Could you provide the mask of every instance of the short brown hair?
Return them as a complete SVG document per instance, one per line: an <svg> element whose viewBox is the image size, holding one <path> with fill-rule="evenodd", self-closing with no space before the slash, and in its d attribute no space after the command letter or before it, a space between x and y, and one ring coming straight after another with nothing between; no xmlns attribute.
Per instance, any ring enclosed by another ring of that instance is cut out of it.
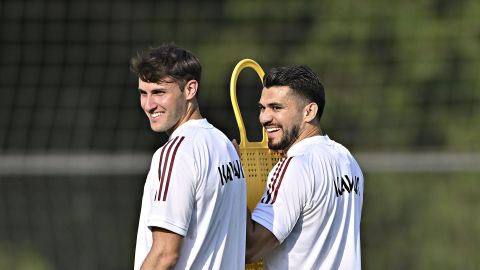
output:
<svg viewBox="0 0 480 270"><path fill-rule="evenodd" d="M201 74L201 65L199 61L192 53L185 49L179 47L172 43L168 43L144 52L138 53L137 56L132 58L130 69L135 74L143 81L148 82L158 83L169 77L173 79L179 86L181 91L189 80L195 80L200 84Z"/></svg>

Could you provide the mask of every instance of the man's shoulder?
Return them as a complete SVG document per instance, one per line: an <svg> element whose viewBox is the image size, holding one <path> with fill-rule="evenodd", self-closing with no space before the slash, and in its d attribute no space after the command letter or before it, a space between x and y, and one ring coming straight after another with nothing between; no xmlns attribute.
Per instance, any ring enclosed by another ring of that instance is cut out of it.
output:
<svg viewBox="0 0 480 270"><path fill-rule="evenodd" d="M173 134L173 136L182 136L189 137L192 139L198 137L210 137L214 134L220 134L224 135L220 130L210 123L205 119L199 119L197 120L191 120L187 122L178 128Z"/></svg>
<svg viewBox="0 0 480 270"><path fill-rule="evenodd" d="M211 125L211 128L195 127L189 127L174 135L177 137L183 137L186 143L196 145L203 142L207 141L211 141L212 143L219 142L223 140L228 140L225 134L216 128Z"/></svg>
<svg viewBox="0 0 480 270"><path fill-rule="evenodd" d="M166 155L170 155L179 151L180 148L185 148L186 145L188 145L187 141L188 141L187 137L180 134L180 135L172 137L159 148L157 149L153 155L153 160L158 159Z"/></svg>
<svg viewBox="0 0 480 270"><path fill-rule="evenodd" d="M291 167L300 170L305 169L309 170L313 166L317 168L326 165L333 163L341 156L349 155L348 150L339 144L335 143L329 145L320 143L314 144L303 145L301 148L297 148L296 151L288 155L292 158ZM337 148L340 146L342 148Z"/></svg>
<svg viewBox="0 0 480 270"><path fill-rule="evenodd" d="M279 177L282 175L286 175L288 177L293 177L295 178L302 174L307 172L310 165L309 158L307 153L302 152L294 155L287 156L278 161L275 167L272 168L272 172L274 172L274 176Z"/></svg>
<svg viewBox="0 0 480 270"><path fill-rule="evenodd" d="M226 151L231 143L224 133L212 126L212 128L190 127L175 134L175 136L170 138L169 142L162 146L167 152L170 147L173 150L176 145L178 145L177 154L191 156L197 153L217 153Z"/></svg>

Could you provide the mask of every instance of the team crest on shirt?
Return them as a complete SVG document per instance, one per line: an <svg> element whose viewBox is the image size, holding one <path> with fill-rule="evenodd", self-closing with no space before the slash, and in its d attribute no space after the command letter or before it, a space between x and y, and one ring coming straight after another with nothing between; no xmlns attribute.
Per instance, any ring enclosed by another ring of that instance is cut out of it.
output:
<svg viewBox="0 0 480 270"><path fill-rule="evenodd" d="M341 177L337 177L333 182L334 182L335 190L337 197L342 196L345 192L352 193L352 191L356 193L357 194L359 194L359 182L360 178L357 176L351 176L345 175Z"/></svg>

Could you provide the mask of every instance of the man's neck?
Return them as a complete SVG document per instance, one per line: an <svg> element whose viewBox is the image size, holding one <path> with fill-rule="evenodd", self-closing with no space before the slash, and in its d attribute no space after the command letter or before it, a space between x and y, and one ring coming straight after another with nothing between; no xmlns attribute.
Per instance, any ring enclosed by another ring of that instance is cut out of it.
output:
<svg viewBox="0 0 480 270"><path fill-rule="evenodd" d="M322 135L322 131L320 127L320 126L308 124L303 131L301 131L298 137L293 144L292 144L286 148L281 151L282 155L286 155L289 149L294 145L307 138L311 138L310 137Z"/></svg>
<svg viewBox="0 0 480 270"><path fill-rule="evenodd" d="M190 120L196 120L201 119L203 118L199 110L198 106L195 106L196 104L189 103L189 106L188 104L186 112L184 115L171 129L166 132L169 137L178 127L179 127Z"/></svg>

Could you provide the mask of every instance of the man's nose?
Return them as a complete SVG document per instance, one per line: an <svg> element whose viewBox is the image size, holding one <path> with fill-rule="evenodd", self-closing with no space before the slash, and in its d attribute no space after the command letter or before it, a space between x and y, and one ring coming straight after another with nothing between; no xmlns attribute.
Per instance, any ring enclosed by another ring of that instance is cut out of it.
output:
<svg viewBox="0 0 480 270"><path fill-rule="evenodd" d="M148 111L154 110L156 108L156 104L153 97L150 95L148 95L144 98L146 99L145 102L145 109Z"/></svg>
<svg viewBox="0 0 480 270"><path fill-rule="evenodd" d="M266 109L262 111L261 111L259 115L259 120L262 125L266 124L272 121L272 116L270 112Z"/></svg>

